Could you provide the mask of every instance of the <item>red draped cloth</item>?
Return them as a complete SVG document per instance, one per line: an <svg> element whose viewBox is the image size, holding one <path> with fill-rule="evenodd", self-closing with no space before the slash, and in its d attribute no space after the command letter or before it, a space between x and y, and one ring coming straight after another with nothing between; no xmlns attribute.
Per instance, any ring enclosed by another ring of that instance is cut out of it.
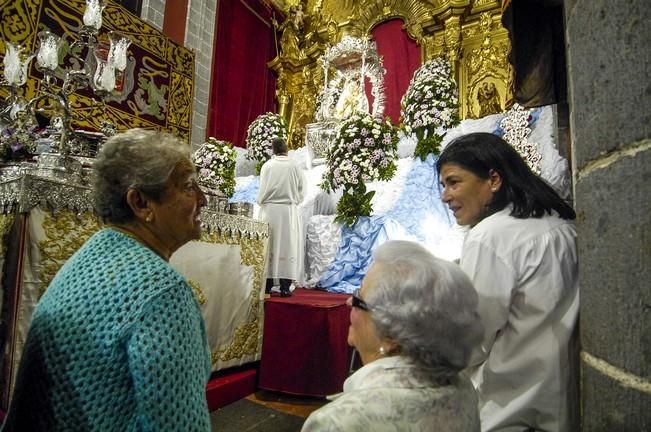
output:
<svg viewBox="0 0 651 432"><path fill-rule="evenodd" d="M383 65L387 72L384 79L386 103L384 114L390 118L394 124L398 124L400 115L400 101L407 89L414 72L421 64L420 48L415 41L411 39L403 28L403 20L393 19L376 26L372 31L372 37L376 42L379 55L383 57Z"/></svg>
<svg viewBox="0 0 651 432"><path fill-rule="evenodd" d="M207 123L207 135L230 141L236 146L245 147L246 132L249 125L257 116L268 111L275 111L274 93L275 89L275 78L266 63L275 57L274 30L271 24L271 7L263 0L229 0L219 2L216 24L216 36L214 46L212 81Z"/></svg>
<svg viewBox="0 0 651 432"><path fill-rule="evenodd" d="M259 380L259 387L263 389L301 395L324 396L342 391L344 382L348 375L352 350L347 343L350 309L345 303L349 295L330 293L318 290L296 289L293 296L287 298L273 297L265 301L265 318Z"/></svg>

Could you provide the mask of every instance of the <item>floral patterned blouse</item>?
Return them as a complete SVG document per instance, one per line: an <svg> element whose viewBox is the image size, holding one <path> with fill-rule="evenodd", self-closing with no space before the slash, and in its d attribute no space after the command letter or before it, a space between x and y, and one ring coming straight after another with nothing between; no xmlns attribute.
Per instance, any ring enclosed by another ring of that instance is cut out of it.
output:
<svg viewBox="0 0 651 432"><path fill-rule="evenodd" d="M328 432L332 431L361 432L403 431L420 432L450 431L461 432L478 432L480 427L476 394L469 380L464 376L460 375L447 385L442 385L433 380L427 370L420 368L408 359L400 356L393 356L374 361L362 367L344 382L344 392L331 397L331 402L310 415L303 426L302 432Z"/></svg>

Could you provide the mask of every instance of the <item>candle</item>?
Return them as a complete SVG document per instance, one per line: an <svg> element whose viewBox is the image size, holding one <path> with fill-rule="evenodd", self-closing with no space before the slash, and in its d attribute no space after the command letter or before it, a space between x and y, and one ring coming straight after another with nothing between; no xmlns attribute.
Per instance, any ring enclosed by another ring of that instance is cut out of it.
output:
<svg viewBox="0 0 651 432"><path fill-rule="evenodd" d="M96 30L100 29L102 25L102 12L105 7L105 2L98 0L86 0L86 8L83 17L83 22L85 26L93 28Z"/></svg>
<svg viewBox="0 0 651 432"><path fill-rule="evenodd" d="M51 71L54 71L58 66L58 52L61 39L56 35L46 30L39 33L40 47L37 56L37 62L40 68Z"/></svg>
<svg viewBox="0 0 651 432"><path fill-rule="evenodd" d="M9 84L9 85L18 87L24 85L26 81L29 64L34 55L27 55L25 52L25 48L21 45L10 42L6 42L6 52L3 60L4 70L4 78Z"/></svg>
<svg viewBox="0 0 651 432"><path fill-rule="evenodd" d="M115 67L107 62L98 61L97 66L94 77L94 81L95 87L99 90L109 92L113 91L115 88L116 79L115 78Z"/></svg>
<svg viewBox="0 0 651 432"><path fill-rule="evenodd" d="M110 41L110 47L108 57L108 62L114 66L118 71L122 72L126 68L127 60L127 49L132 42L126 37L117 32L112 31L108 34Z"/></svg>

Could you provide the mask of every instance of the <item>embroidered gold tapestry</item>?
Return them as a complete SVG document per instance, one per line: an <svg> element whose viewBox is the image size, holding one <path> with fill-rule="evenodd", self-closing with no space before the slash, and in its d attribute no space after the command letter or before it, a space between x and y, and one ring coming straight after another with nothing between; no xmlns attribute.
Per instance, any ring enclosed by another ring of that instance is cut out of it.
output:
<svg viewBox="0 0 651 432"><path fill-rule="evenodd" d="M98 130L104 119L116 125L119 130L135 127L166 130L187 141L190 137L193 89L194 55L190 50L177 44L153 27L115 3L109 1L103 13L103 24L99 34L100 49L95 51L101 56L103 46L108 49L108 32L114 30L128 36L132 42L128 50L128 64L124 73L118 78L116 91L108 97L106 107L94 99L90 90L80 90L71 96L70 105L77 118L72 125L76 128ZM85 0L0 0L0 39L21 43L35 53L38 48L38 32L47 29L65 39L59 54L60 66L57 72L57 84L61 84L67 68L83 66L81 59L88 60L87 50L71 46L79 37L85 5ZM25 97L30 98L36 94L41 84L40 77L33 60L29 74L30 78L24 88ZM4 42L0 41L0 53L5 54ZM7 90L0 90L0 96L7 97Z"/></svg>

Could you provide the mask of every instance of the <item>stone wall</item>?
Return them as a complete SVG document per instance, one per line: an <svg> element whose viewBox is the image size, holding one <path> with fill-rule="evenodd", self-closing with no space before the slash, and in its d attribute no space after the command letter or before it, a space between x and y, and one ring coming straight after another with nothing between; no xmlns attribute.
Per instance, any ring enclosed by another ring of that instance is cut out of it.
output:
<svg viewBox="0 0 651 432"><path fill-rule="evenodd" d="M578 221L581 303L582 431L619 431L620 432L651 430L651 268L651 78L651 49L651 9L648 0L566 0L564 4L566 28L570 121L573 154L574 192Z"/></svg>
<svg viewBox="0 0 651 432"><path fill-rule="evenodd" d="M166 0L143 0L141 11L141 18L156 28L162 31L163 27L165 8L165 4Z"/></svg>
<svg viewBox="0 0 651 432"><path fill-rule="evenodd" d="M185 46L194 50L195 54L195 89L193 109L192 145L197 145L203 143L206 137L206 133L213 55L213 43L215 31L216 13L219 1L211 0L189 0L187 21L186 26Z"/></svg>

